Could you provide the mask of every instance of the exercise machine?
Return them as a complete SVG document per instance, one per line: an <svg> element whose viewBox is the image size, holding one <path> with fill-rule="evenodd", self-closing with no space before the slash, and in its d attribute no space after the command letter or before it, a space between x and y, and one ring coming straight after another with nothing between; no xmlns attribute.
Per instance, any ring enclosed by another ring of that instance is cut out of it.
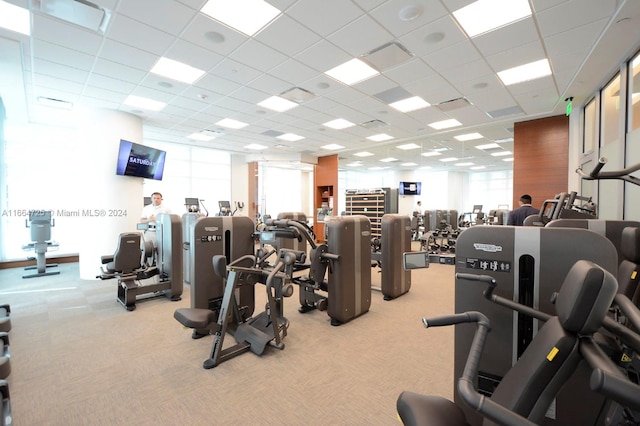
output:
<svg viewBox="0 0 640 426"><path fill-rule="evenodd" d="M51 240L51 229L55 224L51 211L43 210L35 210L29 212L29 218L25 222L25 226L30 229L30 234L31 242L23 247L24 250L34 250L35 254L36 265L27 267L24 270L36 270L35 273L23 275L23 278L29 278L61 274L60 271L47 271L47 268L54 268L59 266L56 264L46 264L46 253L48 249L60 246L57 242Z"/></svg>
<svg viewBox="0 0 640 426"><path fill-rule="evenodd" d="M541 314L530 308L507 299L502 300L511 308L543 319L545 323L515 365L510 369L489 398L475 388L474 384L480 381L479 370L492 322L484 315L476 310L443 317L423 318L423 324L427 327L454 325L461 327L468 323L476 323L476 328L465 362L465 368L458 381L457 394L473 412L495 424L508 425L525 425L544 424L549 408L580 362L584 360L590 371L589 388L622 405L636 410L640 408L640 385L629 380L595 343L594 334L605 324L610 305L616 297L617 284L614 276L592 262L581 260L571 266L556 297L557 314L553 316ZM406 426L429 424L452 426L474 424L460 406L440 397L422 395L404 391L397 400L397 409L400 418ZM491 286L485 292L490 299L496 284L493 276L473 274L456 274L456 280L485 282ZM581 413L574 411L575 418L564 424L586 424L576 419ZM628 313L640 321L637 309ZM580 409L588 408L585 403Z"/></svg>
<svg viewBox="0 0 640 426"><path fill-rule="evenodd" d="M224 276L217 275L212 267L211 260L215 255L223 255L229 264L246 255L253 255L255 251L254 223L250 218L242 216L232 216L194 217L192 213L187 213L188 217L187 237L183 245L185 276L190 287L190 307L218 311L224 294ZM254 286L243 286L238 289L238 302L243 308L243 317L247 318L252 315L254 308ZM199 338L210 334L211 330L207 328L199 329L194 327L193 338Z"/></svg>
<svg viewBox="0 0 640 426"><path fill-rule="evenodd" d="M574 191L570 192L564 192L557 194L554 199L549 199L544 201L538 215L532 215L526 218L523 223L526 226L544 226L551 221L557 219L597 219L596 208L595 203L591 202L591 197L584 197L580 196Z"/></svg>
<svg viewBox="0 0 640 426"><path fill-rule="evenodd" d="M505 226L496 227L476 226L463 231L458 238L456 247L456 273L492 274L497 282L496 295L550 315L556 311L552 299L572 265L579 260L587 260L595 263L615 276L618 265L618 257L614 245L603 236L588 230L572 228L523 227ZM492 332L487 338L486 356L479 362L478 390L487 396L491 395L504 376L520 357L539 329L539 321L529 316L507 310L483 298L481 289L457 278L455 284L455 312L479 311L488 317L492 325ZM580 366L555 400L554 409L549 412L545 421L546 425L588 424L597 418L606 401L602 396L588 391L589 372ZM455 326L454 377L461 377L473 334L468 328ZM471 426L481 423L479 415L464 405L456 394L456 401L463 409Z"/></svg>
<svg viewBox="0 0 640 426"><path fill-rule="evenodd" d="M228 265L224 255L215 255L212 259L212 268L216 274L225 280L224 293L218 312L209 309L193 308L183 308L175 311L174 318L187 327L200 330L209 329L215 335L210 357L202 363L205 369L213 368L223 362L248 351L261 355L268 345L283 350L284 346L283 340L287 333L289 322L283 314L283 299L292 295L293 291L291 280L294 262L305 262L305 253L283 249L277 252L277 262L271 267L266 264L266 259L275 253L258 250L257 254L243 256ZM243 287L253 287L258 283L263 283L266 289L267 303L264 311L253 317L247 318L241 313L236 296L237 290ZM235 345L224 347L224 338L229 331L237 341Z"/></svg>
<svg viewBox="0 0 640 426"><path fill-rule="evenodd" d="M391 300L400 296L408 292L411 286L411 272L402 267L403 263L403 253L411 252L411 220L407 215L393 214L384 214L381 220L381 237L379 241L377 238L372 239L372 247L371 258L381 269L381 287L372 287L372 289L382 292L384 300Z"/></svg>
<svg viewBox="0 0 640 426"><path fill-rule="evenodd" d="M173 301L181 300L181 295L183 290L182 237L180 218L176 215L162 213L157 216L155 224L155 230L157 237L157 247L150 241L145 241L140 232L123 233L119 237L117 249L113 255L101 256L102 273L96 277L103 280L118 278L117 299L129 312L135 310L137 301L163 296Z"/></svg>
<svg viewBox="0 0 640 426"><path fill-rule="evenodd" d="M333 216L325 224L327 243L316 243L309 229L297 221L288 219L278 220L267 220L260 236L261 242L266 243L269 238L275 243L279 237L286 238L305 238L310 246L308 265L297 270L307 269L307 275L295 275L291 281L299 286L300 313L305 313L315 310L326 310L334 326L341 325L369 311L371 300L371 224L367 216L355 215L353 216Z"/></svg>

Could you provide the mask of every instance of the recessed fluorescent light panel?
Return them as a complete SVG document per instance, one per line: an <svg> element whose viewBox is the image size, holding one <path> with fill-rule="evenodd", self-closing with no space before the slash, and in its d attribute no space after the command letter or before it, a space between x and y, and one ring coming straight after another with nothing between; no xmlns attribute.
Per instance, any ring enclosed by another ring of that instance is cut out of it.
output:
<svg viewBox="0 0 640 426"><path fill-rule="evenodd" d="M503 151L499 152L491 153L491 156L499 157L502 156L513 155L512 152L508 151Z"/></svg>
<svg viewBox="0 0 640 426"><path fill-rule="evenodd" d="M405 150L410 150L420 148L421 146L414 143L408 143L410 144L406 144L398 146L397 147L398 149Z"/></svg>
<svg viewBox="0 0 640 426"><path fill-rule="evenodd" d="M528 0L479 0L453 12L455 18L470 38L486 33L515 22L525 18L531 16L532 12Z"/></svg>
<svg viewBox="0 0 640 426"><path fill-rule="evenodd" d="M422 98L418 96L414 96L406 99L391 103L390 106L402 112L409 112L421 109L430 106L430 104L422 99Z"/></svg>
<svg viewBox="0 0 640 426"><path fill-rule="evenodd" d="M258 144L252 144L244 146L245 149L256 150L260 150L265 149L268 147Z"/></svg>
<svg viewBox="0 0 640 426"><path fill-rule="evenodd" d="M454 119L448 119L450 120L445 120L428 124L428 125L434 129L438 130L459 126L462 124L460 122Z"/></svg>
<svg viewBox="0 0 640 426"><path fill-rule="evenodd" d="M166 103L161 102L142 97L137 96L133 95L129 95L124 102L125 105L131 106L143 109L154 111L159 111L166 107Z"/></svg>
<svg viewBox="0 0 640 426"><path fill-rule="evenodd" d="M467 141L479 139L483 138L484 137L480 134L476 132L477 133L472 133L455 136L454 137L456 140L461 141Z"/></svg>
<svg viewBox="0 0 640 426"><path fill-rule="evenodd" d="M473 162L462 162L460 163L455 163L455 166L459 166L462 167L466 166L470 166L474 164Z"/></svg>
<svg viewBox="0 0 640 426"><path fill-rule="evenodd" d="M193 140L204 141L209 141L215 139L215 137L211 136L209 136L200 132L196 132L191 134L186 137Z"/></svg>
<svg viewBox="0 0 640 426"><path fill-rule="evenodd" d="M407 167L411 166L415 166L418 164L416 163L408 162L410 163L402 163L401 166L405 166Z"/></svg>
<svg viewBox="0 0 640 426"><path fill-rule="evenodd" d="M392 157L388 157L388 158L381 159L378 161L385 162L394 162L399 160L397 159Z"/></svg>
<svg viewBox="0 0 640 426"><path fill-rule="evenodd" d="M453 157L450 157L446 158L440 159L441 162L449 162L458 161L458 158Z"/></svg>
<svg viewBox="0 0 640 426"><path fill-rule="evenodd" d="M496 143L490 143L488 144L478 145L474 147L481 150L486 150L500 148L500 146Z"/></svg>
<svg viewBox="0 0 640 426"><path fill-rule="evenodd" d="M249 124L232 119L226 118L221 120L216 123L217 125L229 128L236 129L240 129L245 127Z"/></svg>
<svg viewBox="0 0 640 426"><path fill-rule="evenodd" d="M291 109L298 106L298 103L288 100L278 96L273 96L266 99L258 104L259 106L279 112L283 112Z"/></svg>
<svg viewBox="0 0 640 426"><path fill-rule="evenodd" d="M374 154L369 152L363 151L365 152L360 152L353 154L354 156L361 157L366 157L373 156Z"/></svg>
<svg viewBox="0 0 640 426"><path fill-rule="evenodd" d="M345 147L337 144L329 144L327 145L321 146L322 149L331 150L336 150L344 148Z"/></svg>
<svg viewBox="0 0 640 426"><path fill-rule="evenodd" d="M485 166L474 166L469 168L472 170L482 170L486 168Z"/></svg>
<svg viewBox="0 0 640 426"><path fill-rule="evenodd" d="M499 77L506 86L528 81L551 75L551 69L547 58L538 61L508 69L497 73Z"/></svg>
<svg viewBox="0 0 640 426"><path fill-rule="evenodd" d="M346 164L346 166L351 167L360 167L364 165L360 162L356 162L358 161Z"/></svg>
<svg viewBox="0 0 640 426"><path fill-rule="evenodd" d="M30 34L30 12L26 9L11 4L4 1L0 0L0 27L29 36Z"/></svg>
<svg viewBox="0 0 640 426"><path fill-rule="evenodd" d="M280 15L281 11L265 1L261 0L245 0L241 1L217 0L210 0L202 7L201 12L251 37Z"/></svg>
<svg viewBox="0 0 640 426"><path fill-rule="evenodd" d="M188 84L191 84L197 80L205 74L205 71L201 70L180 62L162 56L150 71L152 73Z"/></svg>
<svg viewBox="0 0 640 426"><path fill-rule="evenodd" d="M355 124L344 119L336 119L331 121L330 121L323 124L325 126L334 129L339 130L355 126Z"/></svg>
<svg viewBox="0 0 640 426"><path fill-rule="evenodd" d="M293 142L304 139L304 137L291 133L287 133L277 137L277 139L280 139L289 141Z"/></svg>
<svg viewBox="0 0 640 426"><path fill-rule="evenodd" d="M514 158L506 158L504 159L503 160L503 161L508 162L513 162L514 160Z"/></svg>
<svg viewBox="0 0 640 426"><path fill-rule="evenodd" d="M430 151L429 152L425 152L421 154L422 156L427 157L438 156L442 154L440 152Z"/></svg>
<svg viewBox="0 0 640 426"><path fill-rule="evenodd" d="M356 58L325 72L325 74L347 85L353 85L379 74L379 72L360 60Z"/></svg>
<svg viewBox="0 0 640 426"><path fill-rule="evenodd" d="M393 136L391 136L387 134L381 133L382 134L373 135L366 138L368 139L375 142L379 142L388 140L393 139Z"/></svg>

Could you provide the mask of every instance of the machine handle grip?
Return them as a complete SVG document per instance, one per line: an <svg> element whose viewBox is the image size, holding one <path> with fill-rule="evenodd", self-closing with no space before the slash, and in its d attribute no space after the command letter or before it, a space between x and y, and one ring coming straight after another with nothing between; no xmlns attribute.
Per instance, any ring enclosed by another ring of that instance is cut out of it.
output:
<svg viewBox="0 0 640 426"><path fill-rule="evenodd" d="M489 323L487 318L483 314L473 311L461 313L430 318L426 318L426 317L422 319L423 324L426 328L433 327L447 326L452 325L473 322L486 322L487 327Z"/></svg>

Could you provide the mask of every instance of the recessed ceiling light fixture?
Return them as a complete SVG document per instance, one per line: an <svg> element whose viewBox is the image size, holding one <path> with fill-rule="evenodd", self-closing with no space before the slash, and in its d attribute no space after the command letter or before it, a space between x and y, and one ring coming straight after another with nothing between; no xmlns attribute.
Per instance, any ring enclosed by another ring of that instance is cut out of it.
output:
<svg viewBox="0 0 640 426"><path fill-rule="evenodd" d="M380 133L382 134L378 134L367 137L367 139L368 139L375 142L379 142L386 141L392 139L394 137L384 133Z"/></svg>
<svg viewBox="0 0 640 426"><path fill-rule="evenodd" d="M441 162L449 162L458 161L458 158L452 157L448 157L446 158L440 159Z"/></svg>
<svg viewBox="0 0 640 426"><path fill-rule="evenodd" d="M279 112L283 112L291 109L299 105L295 102L291 101L278 96L273 96L266 99L259 103L258 104L259 106Z"/></svg>
<svg viewBox="0 0 640 426"><path fill-rule="evenodd" d="M325 72L325 74L347 85L353 85L379 74L379 72L359 59L355 58L351 60L333 68Z"/></svg>
<svg viewBox="0 0 640 426"><path fill-rule="evenodd" d="M552 74L548 59L544 59L526 64L502 71L497 73L499 77L506 86L528 81L547 76Z"/></svg>
<svg viewBox="0 0 640 426"><path fill-rule="evenodd" d="M155 111L159 111L166 107L166 103L138 96L133 95L129 95L123 103L126 105L135 107L147 110Z"/></svg>
<svg viewBox="0 0 640 426"><path fill-rule="evenodd" d="M428 107L431 105L419 96L415 96L388 104L392 107L402 112L408 112Z"/></svg>
<svg viewBox="0 0 640 426"><path fill-rule="evenodd" d="M498 157L502 156L513 155L511 151L502 151L493 153L489 154L492 156Z"/></svg>
<svg viewBox="0 0 640 426"><path fill-rule="evenodd" d="M29 36L30 34L30 13L28 9L13 5L4 1L0 0L0 27Z"/></svg>
<svg viewBox="0 0 640 426"><path fill-rule="evenodd" d="M467 141L479 139L483 138L482 134L475 132L477 133L471 133L455 136L454 137L456 140L461 141Z"/></svg>
<svg viewBox="0 0 640 426"><path fill-rule="evenodd" d="M418 163L409 162L407 163L402 163L399 165L408 167L411 166L416 166L417 164Z"/></svg>
<svg viewBox="0 0 640 426"><path fill-rule="evenodd" d="M481 150L487 150L499 148L501 147L496 143L490 143L488 144L478 145L474 147Z"/></svg>
<svg viewBox="0 0 640 426"><path fill-rule="evenodd" d="M531 16L532 12L528 0L511 0L507 1L499 0L478 0L453 12L455 18L470 38L486 33L515 22L525 18Z"/></svg>
<svg viewBox="0 0 640 426"><path fill-rule="evenodd" d="M407 143L409 144L405 144L397 146L398 149L405 150L410 150L420 148L421 146L414 143Z"/></svg>
<svg viewBox="0 0 640 426"><path fill-rule="evenodd" d="M359 157L367 157L372 156L375 154L365 151L361 152L359 152L352 155Z"/></svg>
<svg viewBox="0 0 640 426"><path fill-rule="evenodd" d="M429 151L421 154L422 156L427 157L428 157L443 155L439 152L433 151Z"/></svg>
<svg viewBox="0 0 640 426"><path fill-rule="evenodd" d="M338 119L332 120L330 121L322 124L325 126L334 129L339 130L355 126L355 124L347 120L343 119Z"/></svg>
<svg viewBox="0 0 640 426"><path fill-rule="evenodd" d="M393 162L398 161L398 159L391 157L386 157L388 158L381 159L378 161L385 162Z"/></svg>
<svg viewBox="0 0 640 426"><path fill-rule="evenodd" d="M473 162L459 162L461 163L456 163L453 165L462 167L466 166L470 166L474 164Z"/></svg>
<svg viewBox="0 0 640 426"><path fill-rule="evenodd" d="M461 125L461 123L455 119L447 119L449 120L445 120L428 124L428 126L433 128L434 129L438 130L459 126Z"/></svg>
<svg viewBox="0 0 640 426"><path fill-rule="evenodd" d="M173 60L162 56L150 71L151 73L155 74L188 84L191 84L197 80L205 74L205 71L196 68L178 61Z"/></svg>
<svg viewBox="0 0 640 426"><path fill-rule="evenodd" d="M486 169L486 166L474 166L469 168L472 170L481 170Z"/></svg>
<svg viewBox="0 0 640 426"><path fill-rule="evenodd" d="M285 133L285 134L278 136L277 135L277 139L285 140L293 142L304 139L304 137L291 133Z"/></svg>
<svg viewBox="0 0 640 426"><path fill-rule="evenodd" d="M245 149L256 150L262 150L267 148L269 147L258 144L251 144L244 146Z"/></svg>
<svg viewBox="0 0 640 426"><path fill-rule="evenodd" d="M503 160L503 161L508 162L513 162L514 160L514 158L506 158L504 159Z"/></svg>
<svg viewBox="0 0 640 426"><path fill-rule="evenodd" d="M329 144L327 145L321 146L322 149L329 150L338 150L343 148L345 147L338 144Z"/></svg>
<svg viewBox="0 0 640 426"><path fill-rule="evenodd" d="M245 0L241 1L215 0L210 0L201 8L201 12L218 21L251 37L266 26L281 14L281 11L265 1L261 0Z"/></svg>
<svg viewBox="0 0 640 426"><path fill-rule="evenodd" d="M241 122L233 119L226 118L217 122L216 124L220 126L235 129L240 129L245 127L248 126L248 123Z"/></svg>

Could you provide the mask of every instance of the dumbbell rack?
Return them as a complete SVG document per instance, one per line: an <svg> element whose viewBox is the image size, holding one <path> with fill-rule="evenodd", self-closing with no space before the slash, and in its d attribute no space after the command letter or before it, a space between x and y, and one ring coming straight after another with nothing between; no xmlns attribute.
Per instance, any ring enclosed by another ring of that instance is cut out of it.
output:
<svg viewBox="0 0 640 426"><path fill-rule="evenodd" d="M433 263L449 264L454 265L455 263L455 248L456 240L459 234L459 230L453 230L449 225L447 228L430 231L421 238L421 250L429 252L429 261Z"/></svg>

